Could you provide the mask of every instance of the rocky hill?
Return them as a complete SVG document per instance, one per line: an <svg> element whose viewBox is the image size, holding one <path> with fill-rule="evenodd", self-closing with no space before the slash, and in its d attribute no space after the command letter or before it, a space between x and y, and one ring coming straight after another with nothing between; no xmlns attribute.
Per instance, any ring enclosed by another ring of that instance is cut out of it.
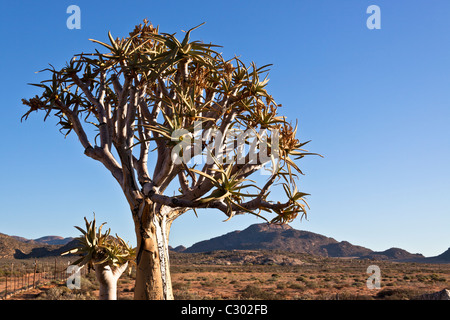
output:
<svg viewBox="0 0 450 320"><path fill-rule="evenodd" d="M19 237L14 236L10 236L5 234L0 233L0 258L14 258L17 252L21 252L25 254L29 253L34 249L38 247L42 247L44 245L34 241ZM56 248L49 245L47 249L51 250Z"/></svg>
<svg viewBox="0 0 450 320"><path fill-rule="evenodd" d="M69 237L65 238L58 236L45 236L37 239L34 239L35 242L52 245L65 245L75 239L73 237Z"/></svg>
<svg viewBox="0 0 450 320"><path fill-rule="evenodd" d="M173 252L187 254L223 251L265 251L264 255L252 253L252 258L248 257L241 261L245 263L262 264L266 263L285 264L293 264L297 263L283 257L275 256L276 252L281 252L311 255L321 257L352 258L365 259L433 263L450 263L450 248L439 256L426 258L420 254L413 254L399 248L391 248L380 252L376 252L364 247L352 244L346 241L341 241L308 231L297 230L287 225L272 225L263 223L252 225L242 231L235 231L207 240L196 243L188 248L181 246L169 249ZM15 236L10 236L0 233L0 258L14 258L19 259L58 256L63 252L72 248L77 244L73 238L64 238L56 236L48 236L33 240ZM273 257L268 259L268 252L272 252ZM240 257L238 253L234 253L235 257Z"/></svg>
<svg viewBox="0 0 450 320"><path fill-rule="evenodd" d="M439 255L438 256L425 258L426 262L431 263L450 263L450 248L443 253Z"/></svg>
<svg viewBox="0 0 450 320"><path fill-rule="evenodd" d="M206 252L220 250L275 250L299 253L305 253L325 257L349 257L365 259L402 261L427 262L437 261L442 262L450 262L450 248L446 253L434 258L426 258L421 254L412 254L405 250L398 248L391 248L381 252L376 252L364 247L352 244L346 241L338 241L332 238L311 232L294 229L288 225L254 224L243 230L231 232L224 235L196 243L182 252L191 253Z"/></svg>
<svg viewBox="0 0 450 320"><path fill-rule="evenodd" d="M74 247L74 242L73 238L65 238L53 236L44 237L34 240L27 239L22 237L5 235L7 234L0 233L0 259L9 259L14 258L18 259L33 258L37 258L51 256L58 256L63 252Z"/></svg>
<svg viewBox="0 0 450 320"><path fill-rule="evenodd" d="M418 260L426 258L421 254L413 254L403 249L397 248L391 248L381 252L372 252L367 255L360 257L362 258L378 260L400 260L404 261L409 260Z"/></svg>
<svg viewBox="0 0 450 320"><path fill-rule="evenodd" d="M276 250L300 253L306 253L326 257L358 257L366 255L372 252L370 249L359 246L353 245L345 241L339 242L332 238L311 232L294 229L288 225L253 224L243 231L235 231L212 239L199 242L183 251L189 253L219 250Z"/></svg>
<svg viewBox="0 0 450 320"><path fill-rule="evenodd" d="M169 250L176 252L184 252L186 249L187 248L181 245L178 246L174 248L170 246L169 245Z"/></svg>

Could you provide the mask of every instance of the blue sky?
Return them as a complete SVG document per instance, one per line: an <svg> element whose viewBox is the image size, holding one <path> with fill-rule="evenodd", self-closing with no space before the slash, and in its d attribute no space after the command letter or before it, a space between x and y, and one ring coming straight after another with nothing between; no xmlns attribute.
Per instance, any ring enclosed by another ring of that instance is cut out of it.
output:
<svg viewBox="0 0 450 320"><path fill-rule="evenodd" d="M294 228L315 232L376 250L398 247L430 257L450 248L450 18L450 2L445 0L421 1L344 0L262 1L27 1L16 1L2 1L0 16L2 47L0 60L2 75L0 79L2 116L0 122L2 176L0 186L0 232L32 238L48 235L77 236L79 232L72 226L82 225L84 216L91 217L94 210L98 221L106 221L113 232L134 243L134 227L125 199L112 177L100 164L86 157L75 136L64 138L51 118L44 124L42 114L34 114L23 124L19 120L25 110L20 101L37 93L36 88L26 85L43 80L42 75L34 73L52 64L59 68L76 53L92 51L94 47L89 38L105 41L109 30L116 36L124 36L146 17L163 32L178 33L206 21L204 26L194 32L192 38L223 45L221 50L226 57L240 56L246 62L254 61L259 65L272 63L269 91L282 106L281 113L299 121L299 140L312 140L308 150L322 154L325 158L311 157L299 163L305 174L300 185L302 191L310 193L308 219L291 223ZM199 211L199 219L191 212L174 221L171 232L171 245L188 245L262 221L250 216L238 216L225 223L223 214L212 211ZM81 30L68 30L66 8L73 3L81 8ZM381 30L369 30L366 25L368 5L377 4L381 10Z"/></svg>

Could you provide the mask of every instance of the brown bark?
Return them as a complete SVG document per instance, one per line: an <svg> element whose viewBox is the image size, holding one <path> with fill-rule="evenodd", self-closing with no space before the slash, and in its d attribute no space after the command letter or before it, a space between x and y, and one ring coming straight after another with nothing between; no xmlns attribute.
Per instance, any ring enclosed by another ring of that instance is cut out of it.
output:
<svg viewBox="0 0 450 320"><path fill-rule="evenodd" d="M156 209L156 205L147 200L143 202L141 209L138 214L134 216L137 241L136 278L134 300L173 300L169 263L168 246L168 237L170 225L160 211Z"/></svg>

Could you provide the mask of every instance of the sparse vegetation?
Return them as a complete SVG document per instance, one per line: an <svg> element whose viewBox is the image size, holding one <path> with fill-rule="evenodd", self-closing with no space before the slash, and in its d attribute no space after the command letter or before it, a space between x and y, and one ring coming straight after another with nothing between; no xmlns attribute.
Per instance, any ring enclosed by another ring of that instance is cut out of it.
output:
<svg viewBox="0 0 450 320"><path fill-rule="evenodd" d="M434 292L450 287L450 264L424 264L361 260L322 258L305 254L297 254L277 252L249 251L219 251L206 254L171 253L174 299L187 300L210 299L243 299L282 300L286 299L319 300L399 300L414 299L422 294ZM62 300L75 299L80 300L97 299L98 287L93 271L86 276L82 276L82 290L68 290L63 282L45 285L31 291L34 295L17 295L14 299L53 299ZM254 264L250 266L242 263L244 257L266 257L270 255L287 256L301 260L304 264L294 265ZM135 276L134 269L130 275L124 274L120 279L118 285L118 299L132 299ZM382 271L381 289L369 290L366 286L366 281L369 276L366 272L367 266L376 263ZM0 265L0 274L9 274L11 261L9 264ZM30 269L33 261L20 261ZM3 276L0 280L0 296L4 280Z"/></svg>

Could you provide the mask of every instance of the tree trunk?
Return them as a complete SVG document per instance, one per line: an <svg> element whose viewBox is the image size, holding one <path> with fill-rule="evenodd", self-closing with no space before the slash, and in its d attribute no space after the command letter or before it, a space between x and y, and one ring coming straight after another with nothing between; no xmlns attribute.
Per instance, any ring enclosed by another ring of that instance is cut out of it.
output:
<svg viewBox="0 0 450 320"><path fill-rule="evenodd" d="M136 279L134 297L135 300L173 300L173 294L170 273L169 260L168 241L170 225L166 218L166 215L161 213L161 210L154 209L156 206L147 202L139 217L135 217L135 223L137 239L137 258Z"/></svg>
<svg viewBox="0 0 450 320"><path fill-rule="evenodd" d="M99 297L100 300L117 300L117 284L118 280L127 267L128 263L126 263L119 267L112 267L105 263L99 264L94 265L96 277L100 284L100 288Z"/></svg>

